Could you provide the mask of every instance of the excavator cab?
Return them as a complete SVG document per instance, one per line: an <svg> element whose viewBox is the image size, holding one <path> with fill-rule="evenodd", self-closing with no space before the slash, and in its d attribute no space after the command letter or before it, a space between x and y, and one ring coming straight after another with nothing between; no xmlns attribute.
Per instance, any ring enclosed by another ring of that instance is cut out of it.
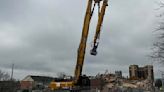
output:
<svg viewBox="0 0 164 92"><path fill-rule="evenodd" d="M80 87L81 88L82 88L86 89L84 88L89 89L90 87L90 81L89 77L85 75L81 75L80 77L79 75L79 79L77 83L78 84L74 84L76 85Z"/></svg>

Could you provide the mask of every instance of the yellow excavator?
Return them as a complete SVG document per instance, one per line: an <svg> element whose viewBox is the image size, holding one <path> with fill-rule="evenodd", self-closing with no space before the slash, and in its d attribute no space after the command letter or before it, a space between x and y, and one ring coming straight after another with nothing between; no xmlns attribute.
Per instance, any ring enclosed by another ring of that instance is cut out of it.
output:
<svg viewBox="0 0 164 92"><path fill-rule="evenodd" d="M87 76L83 76L82 73L83 65L85 56L86 46L89 30L90 24L91 19L95 9L95 6L98 6L98 20L96 28L96 30L93 42L93 47L90 52L90 54L95 56L97 53L97 48L99 44L99 40L100 36L101 28L103 21L103 20L105 13L106 8L108 5L108 0L88 0L88 3L85 16L84 21L82 32L82 34L80 44L78 49L77 60L76 66L75 68L74 77L72 81L66 82L68 81L55 82L55 81L50 83L50 88L53 89L67 88L82 87L88 87L90 86L90 82L88 77ZM100 7L101 5L101 9Z"/></svg>

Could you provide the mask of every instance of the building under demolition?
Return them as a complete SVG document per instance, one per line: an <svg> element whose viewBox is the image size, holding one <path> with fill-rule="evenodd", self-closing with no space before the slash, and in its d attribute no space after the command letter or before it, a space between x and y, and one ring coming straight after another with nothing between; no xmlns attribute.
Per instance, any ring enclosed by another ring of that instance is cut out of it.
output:
<svg viewBox="0 0 164 92"><path fill-rule="evenodd" d="M130 65L129 68L129 73L130 79L135 79L139 80L137 79L143 80L147 79L154 80L154 76L153 67L152 65L147 65L143 67L139 67L138 65Z"/></svg>

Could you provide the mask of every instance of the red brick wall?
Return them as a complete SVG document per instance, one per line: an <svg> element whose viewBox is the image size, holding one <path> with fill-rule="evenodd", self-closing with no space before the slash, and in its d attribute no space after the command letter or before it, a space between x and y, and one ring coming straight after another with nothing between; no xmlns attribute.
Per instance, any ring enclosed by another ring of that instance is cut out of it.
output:
<svg viewBox="0 0 164 92"><path fill-rule="evenodd" d="M30 81L21 81L20 86L21 84L21 89L32 89L33 85L34 84Z"/></svg>
<svg viewBox="0 0 164 92"><path fill-rule="evenodd" d="M101 80L99 79L91 79L90 81L91 85L90 83L91 87L91 88L95 89L96 88L100 89L101 84Z"/></svg>

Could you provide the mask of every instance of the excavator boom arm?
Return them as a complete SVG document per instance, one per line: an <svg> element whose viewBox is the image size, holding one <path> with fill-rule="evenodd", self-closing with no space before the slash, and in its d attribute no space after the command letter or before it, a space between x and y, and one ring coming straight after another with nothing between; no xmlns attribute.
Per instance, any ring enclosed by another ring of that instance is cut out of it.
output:
<svg viewBox="0 0 164 92"><path fill-rule="evenodd" d="M93 6L93 11L92 8L93 1L95 2L94 5L95 7L95 5L97 2L99 6L100 1L102 1L102 0L92 0L88 0L88 3L85 16L84 21L82 32L82 34L80 44L78 50L77 61L75 69L75 75L74 73L75 78L74 80L74 84L77 84L81 75L82 75L82 72L84 60L85 54L86 46L88 35L91 18L94 10L94 8ZM103 0L103 2L101 9L101 11L98 17L98 21L96 29L96 32L94 38L94 44L96 43L98 38L99 38L101 26L102 24L105 12L108 0Z"/></svg>
<svg viewBox="0 0 164 92"><path fill-rule="evenodd" d="M91 51L91 55L96 55L97 54L97 50L96 52L99 42L98 42L100 35L101 29L104 17L106 8L108 5L108 0L104 0L103 3L103 4L101 8L101 10L98 17L98 22L96 28L95 37L94 35L93 49Z"/></svg>
<svg viewBox="0 0 164 92"><path fill-rule="evenodd" d="M83 26L81 39L80 44L78 49L77 62L75 69L75 75L74 73L75 77L74 83L76 84L77 83L82 72L83 65L84 61L85 54L86 44L88 36L90 22L91 18L91 14L92 4L93 0L88 0L88 3L85 17Z"/></svg>
<svg viewBox="0 0 164 92"><path fill-rule="evenodd" d="M99 39L101 28L103 21L103 20L105 13L106 7L108 6L108 2L107 4L108 0L104 0L103 3L101 10L101 11L98 17L98 21L96 29L96 32L94 38L94 44L96 44L97 40L98 39Z"/></svg>

